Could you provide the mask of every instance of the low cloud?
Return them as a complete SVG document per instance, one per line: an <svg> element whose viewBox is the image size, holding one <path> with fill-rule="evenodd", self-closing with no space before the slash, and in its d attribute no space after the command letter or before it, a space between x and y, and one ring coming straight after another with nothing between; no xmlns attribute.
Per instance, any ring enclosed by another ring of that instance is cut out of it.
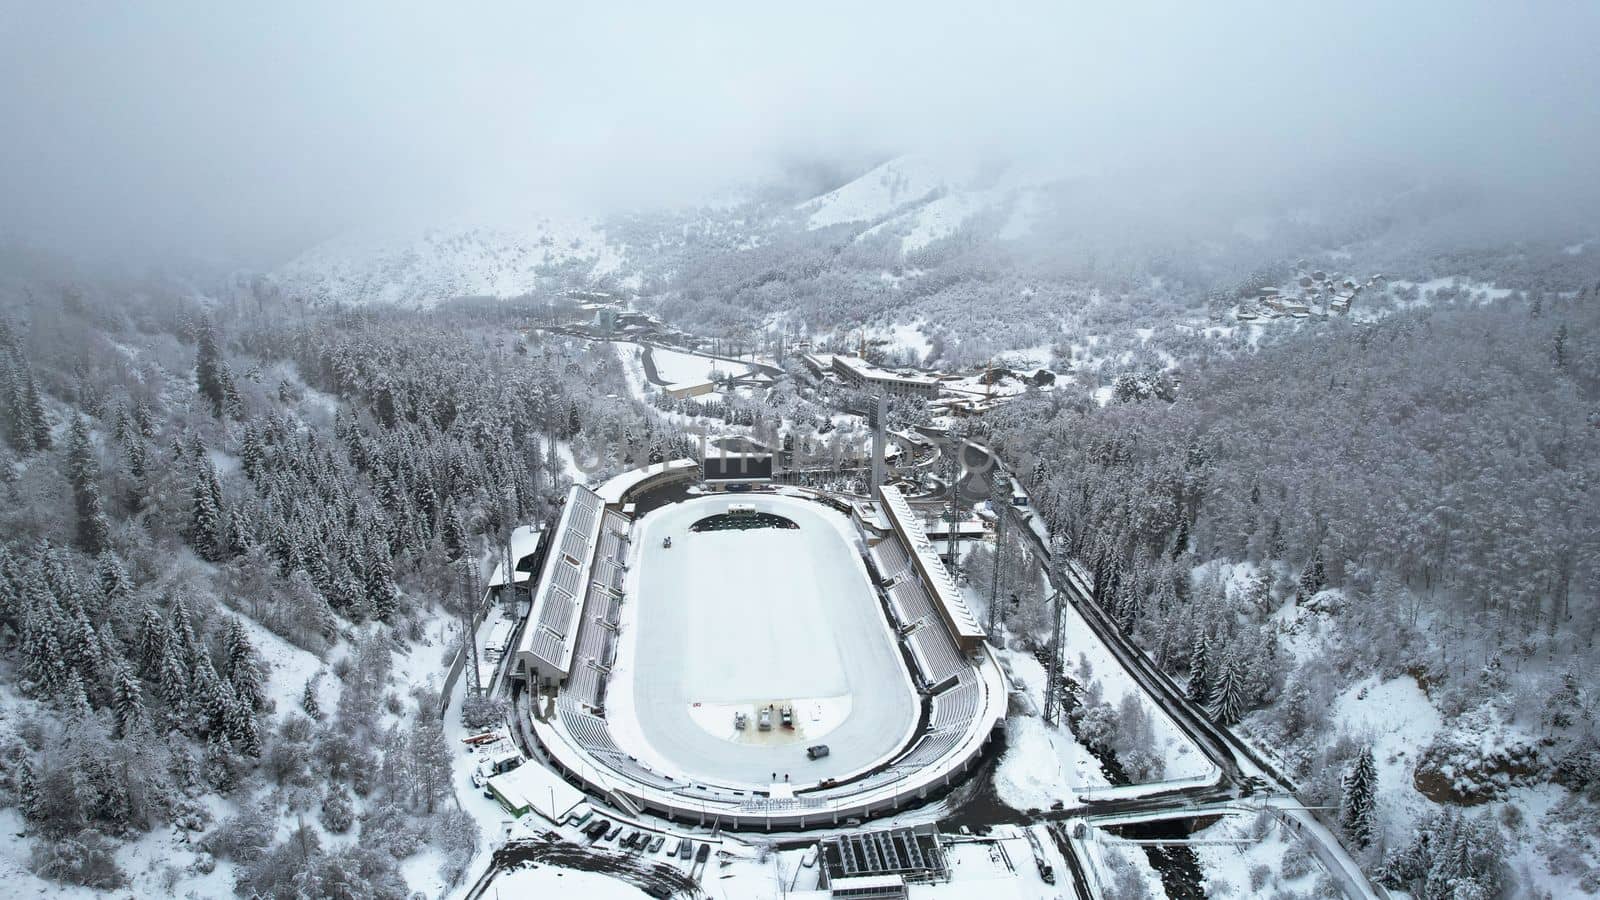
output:
<svg viewBox="0 0 1600 900"><path fill-rule="evenodd" d="M1562 207L1593 196L1600 137L1599 9L1591 5L1428 2L1411 4L924 4L480 4L439 6L285 3L246 9L195 3L93 6L39 4L9 11L0 28L0 110L9 136L0 146L1 229L17 239L94 256L271 263L326 235L368 223L531 216L686 203L785 171L832 172L905 150L991 155L1060 171L1130 171L1259 191L1323 168L1462 179Z"/></svg>

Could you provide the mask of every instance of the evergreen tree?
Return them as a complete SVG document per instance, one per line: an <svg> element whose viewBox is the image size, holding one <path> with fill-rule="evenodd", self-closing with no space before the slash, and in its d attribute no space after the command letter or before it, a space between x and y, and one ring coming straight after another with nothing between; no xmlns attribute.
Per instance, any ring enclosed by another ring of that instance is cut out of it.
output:
<svg viewBox="0 0 1600 900"><path fill-rule="evenodd" d="M40 451L49 449L53 444L48 416L45 410L43 402L31 372L24 370L21 404L27 412L25 420L32 433L33 448Z"/></svg>
<svg viewBox="0 0 1600 900"><path fill-rule="evenodd" d="M1375 797L1377 777L1373 755L1370 747L1364 747L1343 779L1343 792L1340 814L1340 823L1346 835L1360 848L1368 847L1374 838L1375 828Z"/></svg>
<svg viewBox="0 0 1600 900"><path fill-rule="evenodd" d="M81 417L75 417L71 428L68 453L68 475L73 490L76 521L76 544L91 556L97 554L109 547L110 533L109 524L103 512L99 486L99 468L90 439L86 421Z"/></svg>
<svg viewBox="0 0 1600 900"><path fill-rule="evenodd" d="M258 655L252 645L244 628L237 618L231 618L224 633L225 679L240 699L253 711L261 709L264 704L263 677L258 661Z"/></svg>
<svg viewBox="0 0 1600 900"><path fill-rule="evenodd" d="M165 665L165 656L168 639L168 626L156 609L147 603L141 615L135 640L135 649L141 674L152 680L159 680Z"/></svg>
<svg viewBox="0 0 1600 900"><path fill-rule="evenodd" d="M1313 556L1302 571L1299 581L1299 589L1301 599L1312 597L1326 586L1326 577L1322 551L1319 545Z"/></svg>
<svg viewBox="0 0 1600 900"><path fill-rule="evenodd" d="M25 751L18 762L15 780L18 808L25 819L35 819L41 807L41 797L35 777L34 768L30 757Z"/></svg>
<svg viewBox="0 0 1600 900"><path fill-rule="evenodd" d="M366 600L370 604L372 617L387 623L391 622L397 609L398 590L393 580L392 567L386 554L381 549L371 554L364 586Z"/></svg>
<svg viewBox="0 0 1600 900"><path fill-rule="evenodd" d="M227 544L222 511L216 500L219 490L214 490L211 481L216 477L203 466L201 471L197 473L191 491L191 514L189 532L190 543L201 557L209 561L219 561L224 558Z"/></svg>
<svg viewBox="0 0 1600 900"><path fill-rule="evenodd" d="M97 574L101 591L107 601L115 601L124 599L131 593L132 585L125 568L115 553L102 553L97 561Z"/></svg>
<svg viewBox="0 0 1600 900"><path fill-rule="evenodd" d="M1268 559L1282 559L1288 550L1282 531L1281 521L1275 517L1271 523L1267 545Z"/></svg>
<svg viewBox="0 0 1600 900"><path fill-rule="evenodd" d="M1202 630L1196 636L1190 656L1189 673L1189 682L1187 688L1187 697L1195 704L1205 708L1210 702L1210 685L1211 681L1209 641Z"/></svg>
<svg viewBox="0 0 1600 900"><path fill-rule="evenodd" d="M256 481L262 473L265 460L265 451L259 433L253 424L247 423L244 428L240 447L241 469L245 476L252 481Z"/></svg>
<svg viewBox="0 0 1600 900"><path fill-rule="evenodd" d="M451 562L457 562L467 551L467 539L466 530L458 510L453 501L447 501L445 509L442 533L442 540L447 553L447 559Z"/></svg>
<svg viewBox="0 0 1600 900"><path fill-rule="evenodd" d="M196 723L201 733L208 734L227 733L235 697L231 688L219 678L208 656L202 651L199 655L192 672L193 709L200 717Z"/></svg>
<svg viewBox="0 0 1600 900"><path fill-rule="evenodd" d="M302 707L308 717L315 721L320 721L322 717L316 689L316 676L312 676L305 684L301 700Z"/></svg>
<svg viewBox="0 0 1600 900"><path fill-rule="evenodd" d="M113 702L116 725L116 736L125 738L137 732L148 722L148 715L144 706L141 689L132 669L125 665L119 665L116 671Z"/></svg>
<svg viewBox="0 0 1600 900"><path fill-rule="evenodd" d="M181 640L176 629L169 623L165 630L158 683L159 693L170 709L173 715L181 721L187 712L189 703L189 675Z"/></svg>
<svg viewBox="0 0 1600 900"><path fill-rule="evenodd" d="M227 714L227 727L230 740L240 753L253 758L260 757L262 748L258 722L254 712L248 703L240 698L230 703Z"/></svg>
<svg viewBox="0 0 1600 900"><path fill-rule="evenodd" d="M1215 667L1215 682L1211 691L1212 702L1210 708L1211 715L1221 725L1231 725L1237 722L1242 714L1244 706L1242 661L1232 645L1224 650L1221 659Z"/></svg>
<svg viewBox="0 0 1600 900"><path fill-rule="evenodd" d="M213 415L217 418L223 418L226 399L226 389L223 379L223 365L216 337L210 321L201 322L197 337L198 343L195 369L198 392L209 401Z"/></svg>

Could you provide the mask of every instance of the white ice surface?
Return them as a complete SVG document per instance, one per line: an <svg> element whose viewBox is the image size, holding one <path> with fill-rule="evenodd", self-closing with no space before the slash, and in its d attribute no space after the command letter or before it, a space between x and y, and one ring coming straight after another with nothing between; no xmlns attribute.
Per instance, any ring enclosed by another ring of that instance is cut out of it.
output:
<svg viewBox="0 0 1600 900"><path fill-rule="evenodd" d="M888 757L907 742L921 709L855 543L848 519L817 503L775 495L696 498L656 510L636 523L618 659L607 692L607 716L619 745L657 768L722 785L767 786L775 772L801 784L848 775ZM694 532L689 527L702 518L725 511L731 503L746 503L793 520L800 528ZM743 736L732 730L732 709L767 704L794 703L798 728L759 735L754 716ZM825 734L831 756L815 762L805 758L808 734ZM724 729L696 714L694 703L722 706L728 725ZM673 547L660 545L670 535Z"/></svg>

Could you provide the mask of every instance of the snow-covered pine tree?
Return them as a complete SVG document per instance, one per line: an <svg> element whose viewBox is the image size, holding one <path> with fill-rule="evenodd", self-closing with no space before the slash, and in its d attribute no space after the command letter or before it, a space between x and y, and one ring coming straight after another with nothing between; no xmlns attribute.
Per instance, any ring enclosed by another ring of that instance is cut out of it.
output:
<svg viewBox="0 0 1600 900"><path fill-rule="evenodd" d="M142 692L132 668L126 665L118 665L116 669L113 702L117 737L126 738L135 733L148 723L148 715L143 702Z"/></svg>
<svg viewBox="0 0 1600 900"><path fill-rule="evenodd" d="M215 499L217 493L210 483L210 478L214 478L214 471L208 475L207 467L202 467L195 476L191 491L191 508L188 538L191 544L199 556L209 561L219 561L225 556L226 540L222 511L218 506Z"/></svg>
<svg viewBox="0 0 1600 900"><path fill-rule="evenodd" d="M219 677L206 653L201 650L192 670L193 702L190 707L196 716L194 723L198 732L205 734L227 733L231 708L236 699L231 687Z"/></svg>
<svg viewBox="0 0 1600 900"><path fill-rule="evenodd" d="M115 601L127 597L133 588L125 567L114 553L107 552L100 555L96 564L96 572L102 595L109 601Z"/></svg>
<svg viewBox="0 0 1600 900"><path fill-rule="evenodd" d="M1234 725L1242 715L1244 705L1242 664L1235 646L1231 644L1223 650L1220 660L1214 665L1214 682L1211 692L1212 701L1209 712L1220 725Z"/></svg>
<svg viewBox="0 0 1600 900"><path fill-rule="evenodd" d="M1340 823L1346 835L1361 849L1370 845L1375 835L1375 795L1377 784L1377 777L1373 755L1370 747L1363 747L1343 779L1343 791L1340 814Z"/></svg>
<svg viewBox="0 0 1600 900"><path fill-rule="evenodd" d="M1320 545L1314 553L1312 559L1308 561L1300 576L1298 584L1300 599L1310 598L1323 589L1326 584L1325 568Z"/></svg>
<svg viewBox="0 0 1600 900"><path fill-rule="evenodd" d="M253 423L246 423L242 434L240 448L241 470L248 480L256 481L262 472L265 462L265 452L260 435Z"/></svg>
<svg viewBox="0 0 1600 900"><path fill-rule="evenodd" d="M369 554L369 561L364 584L364 590L374 618L387 623L392 621L397 608L398 590L394 582L392 568L387 555L380 548Z"/></svg>
<svg viewBox="0 0 1600 900"><path fill-rule="evenodd" d="M225 715L227 731L231 743L243 754L252 758L261 756L262 747L258 723L253 708L241 697L235 697L229 704Z"/></svg>
<svg viewBox="0 0 1600 900"><path fill-rule="evenodd" d="M223 365L214 329L209 321L204 321L198 326L196 365L195 369L197 388L200 394L208 400L213 414L217 418L223 418L226 399L226 389L223 379Z"/></svg>
<svg viewBox="0 0 1600 900"><path fill-rule="evenodd" d="M1189 661L1189 680L1186 691L1189 700L1203 708L1211 703L1210 687L1212 678L1210 660L1211 649L1209 640L1202 629L1197 631Z"/></svg>
<svg viewBox="0 0 1600 900"><path fill-rule="evenodd" d="M99 554L109 546L110 528L102 507L99 484L99 467L90 438L86 420L79 416L74 417L70 432L67 463L67 473L73 489L75 516L75 541L84 552L91 555Z"/></svg>
<svg viewBox="0 0 1600 900"><path fill-rule="evenodd" d="M181 721L188 709L190 679L182 642L177 629L168 623L164 631L158 682L159 693L168 706L172 714Z"/></svg>
<svg viewBox="0 0 1600 900"><path fill-rule="evenodd" d="M135 639L135 653L140 673L151 680L159 680L164 665L168 626L158 610L147 601L140 616Z"/></svg>
<svg viewBox="0 0 1600 900"><path fill-rule="evenodd" d="M460 559L467 552L467 538L466 529L457 507L453 501L447 501L444 514L442 540L448 560L453 563Z"/></svg>
<svg viewBox="0 0 1600 900"><path fill-rule="evenodd" d="M243 626L237 618L231 618L224 634L225 671L222 675L238 696L253 711L261 709L264 703L263 678L257 654Z"/></svg>
<svg viewBox="0 0 1600 900"><path fill-rule="evenodd" d="M302 708L308 717L315 721L320 721L322 717L320 706L317 696L316 685L317 678L314 674L305 684L301 699Z"/></svg>

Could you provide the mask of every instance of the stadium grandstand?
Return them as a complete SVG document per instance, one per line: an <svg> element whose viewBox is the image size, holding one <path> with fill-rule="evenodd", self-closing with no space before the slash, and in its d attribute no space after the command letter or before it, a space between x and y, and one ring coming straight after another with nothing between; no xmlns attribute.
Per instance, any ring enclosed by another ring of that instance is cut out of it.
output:
<svg viewBox="0 0 1600 900"><path fill-rule="evenodd" d="M633 539L643 527L620 510L650 480L632 472L618 478L628 489L572 487L550 539L550 550L533 589L534 600L516 641L515 675L538 702L521 707L548 760L572 782L635 812L648 809L671 818L735 828L819 827L885 813L918 802L947 786L976 763L1007 708L1007 683L978 626L902 494L892 486L880 489L878 500L888 531L840 523L859 537L870 586L876 589L882 626L904 649L903 663L923 704L904 744L866 766L806 784L755 785L737 778L720 779L674 771L668 759L651 751L642 723L607 707L608 684L620 653L630 654L626 606L636 579L629 565L654 538ZM829 516L840 516L835 500L814 506ZM784 503L805 503L806 491L790 490ZM660 481L680 479L685 468L680 466Z"/></svg>

